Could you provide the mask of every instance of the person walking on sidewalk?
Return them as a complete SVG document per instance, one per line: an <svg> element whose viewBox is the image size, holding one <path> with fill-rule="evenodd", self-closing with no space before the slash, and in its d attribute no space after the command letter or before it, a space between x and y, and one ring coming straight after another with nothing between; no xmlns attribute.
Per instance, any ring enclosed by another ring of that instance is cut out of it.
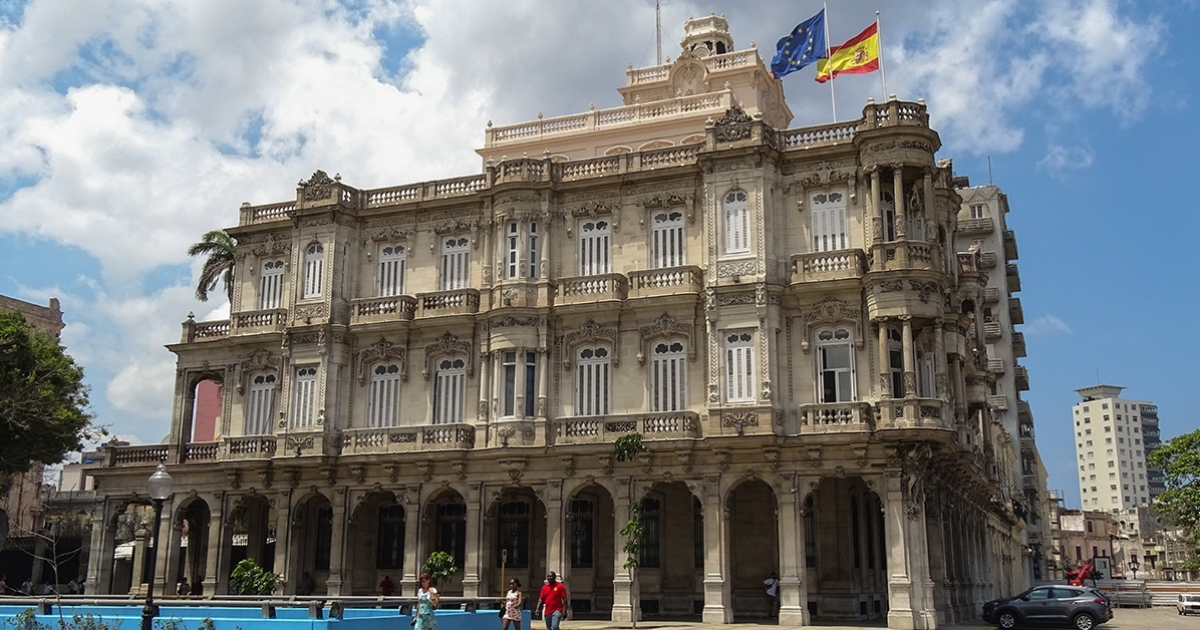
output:
<svg viewBox="0 0 1200 630"><path fill-rule="evenodd" d="M547 630L560 630L561 621L565 618L565 605L568 595L566 587L557 581L557 574L551 570L547 575L545 584L542 588L539 598L537 609L544 619Z"/></svg>
<svg viewBox="0 0 1200 630"><path fill-rule="evenodd" d="M522 615L523 595L520 589L520 581L516 578L512 578L509 582L508 587L508 591L503 601L504 611L502 617L502 630L521 630Z"/></svg>

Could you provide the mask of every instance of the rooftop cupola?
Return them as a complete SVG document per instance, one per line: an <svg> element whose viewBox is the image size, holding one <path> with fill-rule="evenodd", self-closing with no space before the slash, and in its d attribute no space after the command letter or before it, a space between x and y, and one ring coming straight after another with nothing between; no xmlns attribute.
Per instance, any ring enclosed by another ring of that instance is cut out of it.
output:
<svg viewBox="0 0 1200 630"><path fill-rule="evenodd" d="M728 53L734 50L733 41L728 29L728 23L724 15L718 16L710 12L709 16L698 18L690 17L684 24L685 34L681 42L683 52L701 58L712 55Z"/></svg>

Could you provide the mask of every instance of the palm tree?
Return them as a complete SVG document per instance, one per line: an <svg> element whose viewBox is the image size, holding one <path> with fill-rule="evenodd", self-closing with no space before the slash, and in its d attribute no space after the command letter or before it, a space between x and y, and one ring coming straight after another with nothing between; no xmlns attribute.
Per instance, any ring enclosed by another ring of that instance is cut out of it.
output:
<svg viewBox="0 0 1200 630"><path fill-rule="evenodd" d="M193 244L187 251L189 256L207 256L200 273L195 295L200 301L207 301L209 292L213 290L219 281L223 281L226 294L232 304L233 284L237 242L223 230L218 229L205 233L200 242Z"/></svg>

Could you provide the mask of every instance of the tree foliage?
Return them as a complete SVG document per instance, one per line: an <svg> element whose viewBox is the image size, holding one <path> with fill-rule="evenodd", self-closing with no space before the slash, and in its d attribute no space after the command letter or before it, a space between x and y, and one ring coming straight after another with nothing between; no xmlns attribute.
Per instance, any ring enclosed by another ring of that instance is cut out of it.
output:
<svg viewBox="0 0 1200 630"><path fill-rule="evenodd" d="M1148 457L1150 465L1163 471L1166 490L1155 499L1154 509L1166 524L1182 529L1194 548L1200 544L1200 429L1169 440L1153 450Z"/></svg>
<svg viewBox="0 0 1200 630"><path fill-rule="evenodd" d="M455 573L459 570L455 563L455 559L452 555L445 552L435 551L428 558L421 568L423 573L427 573L433 578L435 582L439 582L447 578Z"/></svg>
<svg viewBox="0 0 1200 630"><path fill-rule="evenodd" d="M239 562L234 568L230 576L230 589L232 594L239 595L270 595L283 580L280 575L262 568L250 557Z"/></svg>
<svg viewBox="0 0 1200 630"><path fill-rule="evenodd" d="M0 485L13 474L27 472L37 463L50 464L60 463L67 453L80 450L85 441L105 433L92 426L88 407L88 389L83 382L83 372L54 337L41 332L29 325L21 314L14 311L0 312Z"/></svg>
<svg viewBox="0 0 1200 630"><path fill-rule="evenodd" d="M635 455L648 451L643 442L643 436L639 433L630 433L617 438L614 442L612 450L613 456L620 462L632 460Z"/></svg>
<svg viewBox="0 0 1200 630"><path fill-rule="evenodd" d="M197 284L195 295L201 301L207 301L210 293L219 282L223 281L226 294L231 303L233 291L237 241L223 230L212 230L203 235L200 242L194 244L186 251L189 256L206 256Z"/></svg>

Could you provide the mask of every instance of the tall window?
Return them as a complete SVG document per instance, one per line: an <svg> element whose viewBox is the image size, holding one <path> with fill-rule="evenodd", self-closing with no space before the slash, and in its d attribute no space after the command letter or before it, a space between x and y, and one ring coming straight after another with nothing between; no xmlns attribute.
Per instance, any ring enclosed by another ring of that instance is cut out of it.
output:
<svg viewBox="0 0 1200 630"><path fill-rule="evenodd" d="M517 222L511 222L507 225L506 236L507 251L506 260L506 277L511 279L519 277L519 258L521 250L519 226Z"/></svg>
<svg viewBox="0 0 1200 630"><path fill-rule="evenodd" d="M662 537L661 518L661 504L659 500L654 498L644 498L641 504L642 511L641 518L643 529L640 550L640 566L647 568L659 568L661 564L661 541Z"/></svg>
<svg viewBox="0 0 1200 630"><path fill-rule="evenodd" d="M980 219L986 217L986 206L983 204L972 204L969 208L969 217L972 219Z"/></svg>
<svg viewBox="0 0 1200 630"><path fill-rule="evenodd" d="M272 423L275 412L275 395L277 379L275 374L256 374L251 379L246 405L246 418L245 435L263 435L272 433Z"/></svg>
<svg viewBox="0 0 1200 630"><path fill-rule="evenodd" d="M397 505L379 507L378 515L378 536L376 568L397 570L403 568L404 543L405 531L405 514L403 506Z"/></svg>
<svg viewBox="0 0 1200 630"><path fill-rule="evenodd" d="M655 212L651 218L651 267L656 268L667 268L685 265L684 228L683 213L679 211Z"/></svg>
<svg viewBox="0 0 1200 630"><path fill-rule="evenodd" d="M749 332L733 332L726 335L724 344L725 355L726 403L755 402L754 375L754 369L753 334Z"/></svg>
<svg viewBox="0 0 1200 630"><path fill-rule="evenodd" d="M443 243L442 251L440 275L441 290L455 290L467 287L469 279L469 239L465 236L446 239Z"/></svg>
<svg viewBox="0 0 1200 630"><path fill-rule="evenodd" d="M893 197L890 193L884 192L881 195L881 203L883 222L883 240L886 242L891 242L896 240L895 225L895 206Z"/></svg>
<svg viewBox="0 0 1200 630"><path fill-rule="evenodd" d="M656 412L680 411L686 408L686 350L682 341L665 340L654 344L652 349L650 386L651 392L651 411Z"/></svg>
<svg viewBox="0 0 1200 630"><path fill-rule="evenodd" d="M527 277L535 280L538 276L539 250L539 243L538 224L535 222L530 222L529 226L528 243L528 273Z"/></svg>
<svg viewBox="0 0 1200 630"><path fill-rule="evenodd" d="M570 560L572 568L592 568L594 564L595 530L595 518L596 514L594 498L581 496L571 500L569 507L568 520L570 527Z"/></svg>
<svg viewBox="0 0 1200 630"><path fill-rule="evenodd" d="M847 402L854 400L853 356L850 330L843 328L818 330L817 340L820 399L823 403Z"/></svg>
<svg viewBox="0 0 1200 630"><path fill-rule="evenodd" d="M536 222L530 222L526 225L526 229L522 231L522 224L514 221L507 224L505 236L506 253L505 264L505 277L511 279L521 278L536 279L538 264L538 226ZM522 264L522 252L527 256L527 260Z"/></svg>
<svg viewBox="0 0 1200 630"><path fill-rule="evenodd" d="M382 245L379 251L377 273L377 295L381 297L387 297L403 295L405 286L405 279L407 251L404 245Z"/></svg>
<svg viewBox="0 0 1200 630"><path fill-rule="evenodd" d="M455 558L465 558L466 506L462 503L442 503L437 506L435 511L436 525L436 546L435 551L440 551L451 555Z"/></svg>
<svg viewBox="0 0 1200 630"><path fill-rule="evenodd" d="M846 205L844 192L839 191L815 193L811 196L809 206L811 210L811 228L813 240L812 252L822 252L846 249L848 247L845 211Z"/></svg>
<svg viewBox="0 0 1200 630"><path fill-rule="evenodd" d="M529 548L531 507L529 503L522 501L507 501L500 504L498 508L498 522L496 564L500 566L507 552L507 568L527 568L529 564Z"/></svg>
<svg viewBox="0 0 1200 630"><path fill-rule="evenodd" d="M803 517L805 529L804 539L805 557L805 566L808 568L815 568L817 560L816 551L815 531L816 527L815 518L815 503L813 498L810 494L806 499L804 503L804 512Z"/></svg>
<svg viewBox="0 0 1200 630"><path fill-rule="evenodd" d="M395 363L381 363L374 366L371 372L368 405L368 426L375 428L396 426L399 413L400 367Z"/></svg>
<svg viewBox="0 0 1200 630"><path fill-rule="evenodd" d="M292 426L301 428L315 426L316 387L317 379L317 368L313 366L301 366L296 369L293 385L293 403Z"/></svg>
<svg viewBox="0 0 1200 630"><path fill-rule="evenodd" d="M317 509L317 515L316 532L314 569L327 571L330 567L333 523L333 513L332 506L326 504Z"/></svg>
<svg viewBox="0 0 1200 630"><path fill-rule="evenodd" d="M922 397L931 398L937 397L938 394L936 386L935 371L935 357L933 352L918 352L916 359L918 395Z"/></svg>
<svg viewBox="0 0 1200 630"><path fill-rule="evenodd" d="M465 360L461 358L446 358L438 361L434 390L433 420L437 424L458 423L462 422L465 393Z"/></svg>
<svg viewBox="0 0 1200 630"><path fill-rule="evenodd" d="M904 363L901 331L889 329L887 333L888 345L888 359L892 385L892 398L903 398L906 394L904 383Z"/></svg>
<svg viewBox="0 0 1200 630"><path fill-rule="evenodd" d="M744 253L750 251L750 225L748 196L744 191L735 190L728 193L723 200L724 232L725 238L725 253Z"/></svg>
<svg viewBox="0 0 1200 630"><path fill-rule="evenodd" d="M279 259L261 261L261 272L259 288L259 309L264 310L280 308L283 282L284 261Z"/></svg>
<svg viewBox="0 0 1200 630"><path fill-rule="evenodd" d="M590 276L610 273L611 266L610 259L610 222L604 218L599 220L585 220L580 222L579 233L579 275L584 276Z"/></svg>
<svg viewBox="0 0 1200 630"><path fill-rule="evenodd" d="M610 350L603 346L585 346L578 351L577 387L576 396L576 416L602 415L608 414L610 409Z"/></svg>
<svg viewBox="0 0 1200 630"><path fill-rule="evenodd" d="M314 243L307 247L305 254L304 278L302 298L316 298L322 296L324 251L322 244Z"/></svg>
<svg viewBox="0 0 1200 630"><path fill-rule="evenodd" d="M501 417L514 417L519 416L530 417L534 416L536 381L536 352L512 350L501 352L500 386L501 398Z"/></svg>

